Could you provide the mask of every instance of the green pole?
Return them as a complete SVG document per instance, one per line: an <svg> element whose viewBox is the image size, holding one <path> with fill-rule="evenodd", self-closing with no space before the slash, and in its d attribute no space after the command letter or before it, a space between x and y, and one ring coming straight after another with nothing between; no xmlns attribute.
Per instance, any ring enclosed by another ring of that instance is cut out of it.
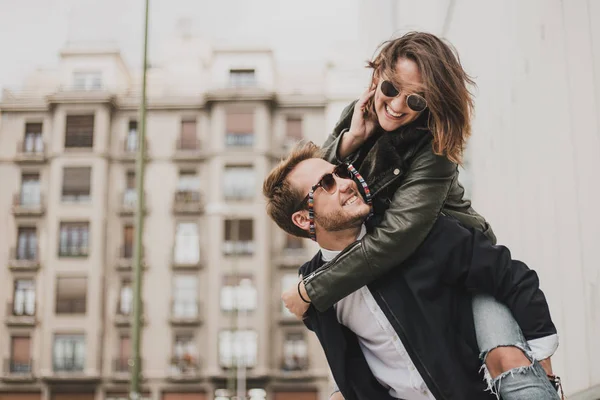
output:
<svg viewBox="0 0 600 400"><path fill-rule="evenodd" d="M133 296L132 337L132 350L131 381L130 396L131 400L138 400L140 397L140 380L141 362L140 351L142 304L141 298L142 276L142 246L144 215L144 180L146 145L145 137L146 131L146 105L147 101L146 96L148 33L149 7L149 0L145 0L144 46L143 55L143 66L142 91L139 122L138 149L136 160L136 184L137 200L135 216L135 234Z"/></svg>

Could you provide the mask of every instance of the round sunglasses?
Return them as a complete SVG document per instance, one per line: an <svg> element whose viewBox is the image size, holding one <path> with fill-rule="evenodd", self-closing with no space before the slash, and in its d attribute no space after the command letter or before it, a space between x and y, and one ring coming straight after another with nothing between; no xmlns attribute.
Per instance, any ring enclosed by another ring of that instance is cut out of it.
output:
<svg viewBox="0 0 600 400"><path fill-rule="evenodd" d="M406 97L406 104L411 110L416 112L420 112L424 111L427 107L427 102L423 96L416 94L407 94ZM401 91L396 88L390 81L385 80L380 84L381 92L387 97L396 97L400 95Z"/></svg>

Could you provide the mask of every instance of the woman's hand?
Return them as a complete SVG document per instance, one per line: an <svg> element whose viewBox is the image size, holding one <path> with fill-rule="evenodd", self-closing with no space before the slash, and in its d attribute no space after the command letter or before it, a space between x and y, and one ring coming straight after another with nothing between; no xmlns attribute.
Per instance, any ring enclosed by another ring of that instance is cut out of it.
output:
<svg viewBox="0 0 600 400"><path fill-rule="evenodd" d="M355 104L351 125L349 131L345 133L341 140L340 147L338 151L338 155L340 159L344 159L358 149L367 139L373 132L375 127L375 123L369 120L365 120L365 109L370 99L372 99L376 91L376 87L372 87L364 92Z"/></svg>

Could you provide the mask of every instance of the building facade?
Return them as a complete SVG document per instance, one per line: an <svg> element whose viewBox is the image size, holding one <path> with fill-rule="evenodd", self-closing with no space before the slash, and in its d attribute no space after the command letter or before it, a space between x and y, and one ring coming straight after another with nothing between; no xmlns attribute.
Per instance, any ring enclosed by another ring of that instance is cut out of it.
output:
<svg viewBox="0 0 600 400"><path fill-rule="evenodd" d="M144 202L141 368L143 397L155 400L230 399L231 379L242 362L248 396L254 400L327 399L330 392L328 367L316 338L281 306L280 291L297 281L297 267L314 253L313 245L284 234L267 218L261 193L262 179L278 159L300 138L321 142L326 125L324 94L279 92L273 56L269 50L209 49L191 63L149 69ZM0 180L4 185L0 198L0 302L0 356L4 361L0 375L0 400L124 399L128 396L130 377L134 211L138 200L135 188L135 155L139 146L139 77L127 69L117 50L63 50L58 72L41 72L26 82L22 91L4 91L0 108Z"/></svg>

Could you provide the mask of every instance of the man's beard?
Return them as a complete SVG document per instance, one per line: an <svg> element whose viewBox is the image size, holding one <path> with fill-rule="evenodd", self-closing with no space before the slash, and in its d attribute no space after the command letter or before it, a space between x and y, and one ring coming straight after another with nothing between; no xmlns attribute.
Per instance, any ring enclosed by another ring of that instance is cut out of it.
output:
<svg viewBox="0 0 600 400"><path fill-rule="evenodd" d="M323 230L332 232L335 231L340 231L361 226L368 214L368 213L358 213L351 215L342 212L342 210L338 210L338 211L325 215L315 213L315 223L318 223Z"/></svg>

